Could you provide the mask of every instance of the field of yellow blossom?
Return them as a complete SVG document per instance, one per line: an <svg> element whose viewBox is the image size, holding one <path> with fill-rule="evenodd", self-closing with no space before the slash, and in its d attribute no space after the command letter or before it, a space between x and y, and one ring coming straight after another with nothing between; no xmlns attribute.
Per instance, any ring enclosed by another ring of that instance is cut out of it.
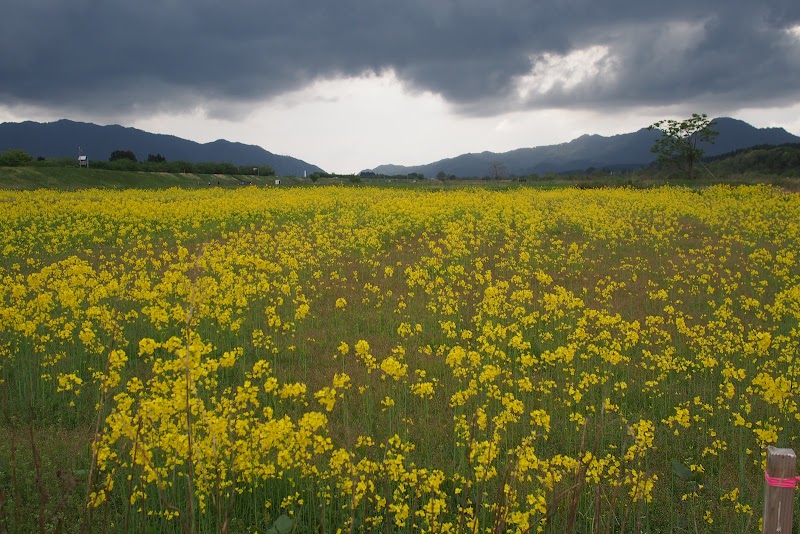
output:
<svg viewBox="0 0 800 534"><path fill-rule="evenodd" d="M797 448L800 426L800 195L765 186L716 186L704 189L480 190L431 191L336 187L222 190L0 192L0 532L515 532L757 532L760 523L766 445Z"/></svg>

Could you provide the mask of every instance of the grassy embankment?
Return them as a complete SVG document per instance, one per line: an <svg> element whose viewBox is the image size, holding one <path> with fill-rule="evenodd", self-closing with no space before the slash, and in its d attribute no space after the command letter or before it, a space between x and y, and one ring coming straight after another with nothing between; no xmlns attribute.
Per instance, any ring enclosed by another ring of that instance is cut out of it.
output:
<svg viewBox="0 0 800 534"><path fill-rule="evenodd" d="M52 167L0 167L0 189L37 189L41 188L70 190L91 188L112 189L134 188L139 189L161 189L173 187L190 188L201 188L211 186L235 187L251 183L255 185L273 185L276 178L271 176L203 175L187 173L159 173L132 171L116 171L95 169ZM289 184L296 182L294 178L281 178L282 183Z"/></svg>
<svg viewBox="0 0 800 534"><path fill-rule="evenodd" d="M479 187L493 190L526 187L541 189L556 189L566 187L589 188L618 187L651 188L667 185L697 188L703 188L720 183L732 185L768 184L792 191L800 190L800 177L750 171L739 173L715 173L714 177L703 171L695 180L668 178L667 174L644 170L632 173L611 175L600 173L565 175L549 175L536 178L492 180L479 179L423 180L363 177L353 184L347 176L332 178L321 178L316 183L307 178L266 176L212 175L185 173L161 173L56 167L0 167L0 189L52 189L69 190L95 188L104 189L164 189L172 187L187 188L201 188L216 186L228 188L251 184L259 186L272 186L278 178L283 186L314 185L318 186L342 184L346 185L383 187L405 189L457 189L467 187Z"/></svg>

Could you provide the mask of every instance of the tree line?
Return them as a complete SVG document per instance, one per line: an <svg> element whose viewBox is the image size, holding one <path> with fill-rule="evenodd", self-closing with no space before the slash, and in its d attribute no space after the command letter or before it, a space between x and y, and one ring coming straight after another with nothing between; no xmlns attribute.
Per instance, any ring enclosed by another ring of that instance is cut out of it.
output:
<svg viewBox="0 0 800 534"><path fill-rule="evenodd" d="M360 183L365 178L371 179L396 180L424 180L425 176L421 173L414 173L394 175L379 174L369 170L365 170L357 174L346 174L319 172L313 172L308 177L312 182L316 182L321 178L342 179L346 179L353 183Z"/></svg>
<svg viewBox="0 0 800 534"><path fill-rule="evenodd" d="M275 170L268 166L237 165L227 162L192 162L181 160L168 161L166 157L160 154L149 154L146 160L140 162L131 150L114 150L109 157L108 161L98 160L90 160L88 165L92 168L106 170L152 172L207 174L219 174L257 176L275 176ZM0 166L10 167L25 166L50 167L74 167L79 164L75 158L47 158L41 157L35 158L24 151L17 149L11 149L0 154Z"/></svg>
<svg viewBox="0 0 800 534"><path fill-rule="evenodd" d="M709 158L706 160L715 172L723 174L754 172L763 172L773 174L782 174L786 176L800 176L800 142L778 145L760 145Z"/></svg>

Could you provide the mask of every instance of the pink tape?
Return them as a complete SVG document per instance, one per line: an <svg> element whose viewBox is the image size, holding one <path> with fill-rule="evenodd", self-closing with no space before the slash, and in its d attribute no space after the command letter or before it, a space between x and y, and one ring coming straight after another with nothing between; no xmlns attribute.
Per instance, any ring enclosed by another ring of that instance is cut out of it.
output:
<svg viewBox="0 0 800 534"><path fill-rule="evenodd" d="M786 488L790 488L794 489L800 481L800 477L783 478L773 477L769 475L765 472L764 477L767 484L772 487Z"/></svg>

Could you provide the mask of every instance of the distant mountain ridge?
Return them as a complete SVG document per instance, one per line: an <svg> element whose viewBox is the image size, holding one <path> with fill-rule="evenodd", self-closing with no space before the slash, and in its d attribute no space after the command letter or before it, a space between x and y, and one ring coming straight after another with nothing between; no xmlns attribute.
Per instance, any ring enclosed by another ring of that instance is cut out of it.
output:
<svg viewBox="0 0 800 534"><path fill-rule="evenodd" d="M651 164L656 156L649 150L661 133L643 128L637 131L608 137L597 135L583 135L567 143L529 148L522 148L502 153L485 152L465 154L418 166L382 165L372 169L376 174L393 175L419 173L431 178L440 172L459 177L478 177L491 175L490 164L501 163L511 175L522 176L552 172L558 173L574 171L583 171L589 168L620 170L639 168ZM704 145L705 155L713 156L756 145L774 145L800 142L800 138L781 128L757 128L741 120L724 117L715 119L714 129L720 133L714 144Z"/></svg>
<svg viewBox="0 0 800 534"><path fill-rule="evenodd" d="M107 160L113 150L132 150L139 160L145 160L149 154L162 154L169 161L210 162L226 162L241 166L254 166L267 165L273 168L278 176L300 176L323 171L320 167L290 156L276 155L258 146L228 141L222 139L208 143L199 143L170 135L156 134L133 128L116 125L105 126L62 119L54 122L42 123L28 121L20 123L0 123L0 153L9 149L21 149L35 157L77 157L79 146L90 159Z"/></svg>

